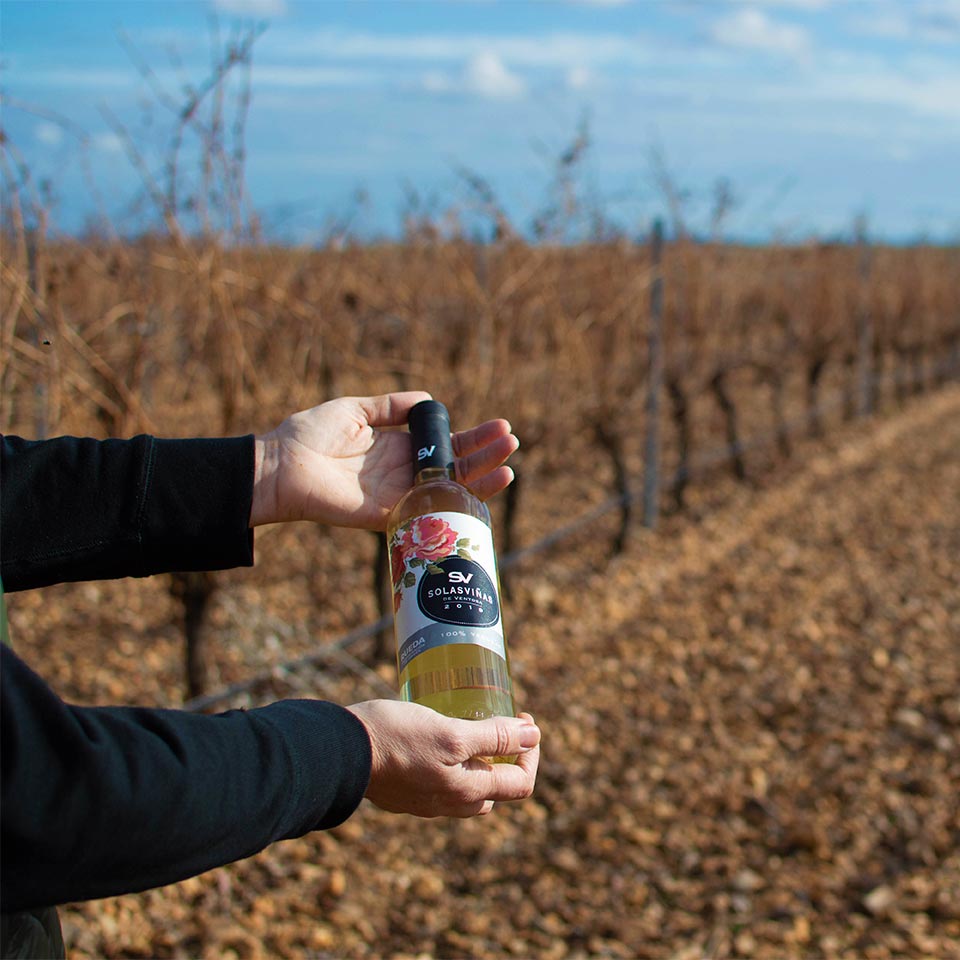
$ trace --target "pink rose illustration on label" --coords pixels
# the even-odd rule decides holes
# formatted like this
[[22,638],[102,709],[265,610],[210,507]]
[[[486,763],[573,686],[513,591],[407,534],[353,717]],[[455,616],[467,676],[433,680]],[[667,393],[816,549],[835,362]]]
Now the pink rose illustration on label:
[[417,558],[427,561],[434,561],[444,558],[454,551],[457,540],[457,534],[445,520],[430,516],[416,518],[405,533],[401,542],[401,546],[406,560]]
[[427,515],[413,519],[398,529],[390,543],[390,562],[393,587],[394,611],[398,610],[402,602],[403,591],[416,586],[417,576],[412,570],[422,571],[429,566],[457,552],[459,546],[469,545],[469,540],[459,540],[459,535],[446,520],[439,517]]

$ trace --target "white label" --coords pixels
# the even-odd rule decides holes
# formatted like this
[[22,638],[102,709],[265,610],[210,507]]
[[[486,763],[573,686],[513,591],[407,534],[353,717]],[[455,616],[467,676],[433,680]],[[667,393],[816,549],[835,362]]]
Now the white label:
[[415,517],[401,525],[394,534],[389,545],[392,577],[399,667],[401,672],[414,657],[428,649],[447,643],[476,643],[506,658],[497,587],[496,563],[491,530],[481,520],[453,511]]

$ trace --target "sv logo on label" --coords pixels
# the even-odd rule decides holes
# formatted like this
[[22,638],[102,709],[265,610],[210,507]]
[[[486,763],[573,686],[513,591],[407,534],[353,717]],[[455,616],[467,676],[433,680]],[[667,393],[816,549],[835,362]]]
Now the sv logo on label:
[[493,627],[499,622],[500,615],[496,584],[479,563],[467,557],[452,555],[427,565],[417,588],[417,603],[419,611],[429,620],[438,623],[480,628]]
[[420,448],[417,453],[417,457],[418,461],[425,459],[433,455],[437,445],[430,445],[432,446]]

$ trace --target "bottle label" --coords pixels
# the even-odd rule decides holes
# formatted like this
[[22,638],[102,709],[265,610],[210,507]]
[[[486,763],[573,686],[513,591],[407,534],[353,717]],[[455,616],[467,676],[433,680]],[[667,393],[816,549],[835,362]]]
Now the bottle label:
[[414,657],[429,649],[451,643],[478,644],[506,658],[497,588],[496,563],[491,530],[481,520],[462,513],[441,512],[412,518],[396,530],[389,545],[393,588],[399,671],[403,671]]

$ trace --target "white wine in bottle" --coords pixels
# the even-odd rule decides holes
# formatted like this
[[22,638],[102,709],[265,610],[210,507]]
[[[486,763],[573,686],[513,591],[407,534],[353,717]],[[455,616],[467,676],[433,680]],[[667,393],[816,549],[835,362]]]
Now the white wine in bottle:
[[448,412],[443,404],[429,399],[412,407],[408,419],[415,466],[414,486],[393,510],[388,520],[387,532],[392,578],[400,692],[402,699],[425,705],[449,716],[470,719],[515,715],[507,649],[502,625],[499,586],[489,511],[482,501],[454,479],[454,460]]

